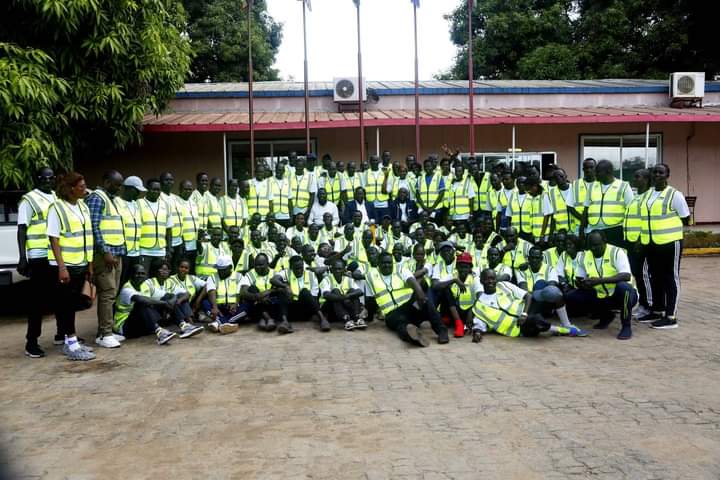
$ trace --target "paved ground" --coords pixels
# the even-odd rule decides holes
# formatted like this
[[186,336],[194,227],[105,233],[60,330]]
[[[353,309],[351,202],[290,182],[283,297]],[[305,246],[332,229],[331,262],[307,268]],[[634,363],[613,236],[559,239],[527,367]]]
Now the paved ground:
[[[305,324],[292,336],[259,333],[249,326],[230,337],[204,335],[165,347],[155,346],[150,339],[131,342],[117,351],[101,351],[98,361],[83,364],[67,362],[45,342],[50,357],[31,361],[21,355],[24,326],[21,320],[4,319],[0,325],[0,429],[12,462],[19,474],[33,478],[177,478],[445,479],[449,478],[556,479],[574,478],[681,479],[720,479],[720,361],[719,298],[713,294],[720,279],[719,258],[696,258],[683,261],[685,292],[680,311],[681,329],[661,332],[638,325],[630,342],[615,341],[617,326],[586,339],[553,338],[511,340],[492,336],[478,346],[466,339],[424,349],[407,348],[377,323],[365,332],[322,334]],[[89,339],[94,331],[92,314],[84,313],[79,323],[81,333]],[[44,326],[49,334],[54,328],[49,319]]]

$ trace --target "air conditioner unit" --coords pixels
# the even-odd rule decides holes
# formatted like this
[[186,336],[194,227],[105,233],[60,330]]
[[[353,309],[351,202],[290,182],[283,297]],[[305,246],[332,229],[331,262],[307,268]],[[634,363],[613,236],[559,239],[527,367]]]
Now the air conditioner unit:
[[673,100],[678,99],[702,99],[704,95],[705,72],[675,72],[670,75],[670,81],[669,90],[670,96]]
[[[339,77],[333,79],[333,97],[335,102],[342,103],[359,103],[359,93],[358,78],[356,77]],[[367,101],[367,85],[364,77],[362,80],[363,85],[362,100],[363,102]]]

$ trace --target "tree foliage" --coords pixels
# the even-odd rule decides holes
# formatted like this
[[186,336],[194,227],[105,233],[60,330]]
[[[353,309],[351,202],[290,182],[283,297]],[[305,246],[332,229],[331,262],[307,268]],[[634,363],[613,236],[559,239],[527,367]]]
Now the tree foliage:
[[[195,55],[188,81],[201,82],[208,80],[215,82],[248,81],[248,54],[247,13],[246,2],[239,0],[183,0],[189,17],[188,32]],[[253,61],[253,80],[278,80],[278,71],[272,67],[282,39],[282,27],[267,12],[265,0],[253,0],[252,5],[251,33]]]
[[141,140],[140,125],[144,114],[149,111],[159,113],[182,84],[190,63],[190,46],[181,33],[185,24],[184,10],[179,0],[7,0],[0,5],[0,144],[0,185],[25,186],[30,184],[31,172],[43,164],[62,169],[70,168],[74,158],[96,156]]
[[[720,58],[713,46],[713,3],[688,0],[477,0],[473,15],[473,40],[474,72],[477,77],[535,79],[580,78],[663,78],[671,71],[705,71],[709,76],[720,72]],[[467,5],[466,0],[448,17],[451,38],[459,49],[453,65],[443,78],[467,78]]]

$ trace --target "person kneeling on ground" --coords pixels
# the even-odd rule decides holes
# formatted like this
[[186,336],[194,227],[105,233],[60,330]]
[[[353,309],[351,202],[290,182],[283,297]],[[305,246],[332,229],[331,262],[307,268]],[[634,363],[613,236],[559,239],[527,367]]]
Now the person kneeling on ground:
[[157,340],[157,344],[162,345],[167,343],[177,335],[161,327],[159,323],[166,312],[174,310],[174,301],[153,298],[152,283],[147,281],[145,267],[141,264],[137,264],[132,267],[130,279],[121,289],[116,302],[113,328],[114,332],[127,338],[135,338],[155,333]]
[[332,264],[330,274],[325,277],[320,284],[320,290],[321,294],[320,301],[323,310],[329,319],[344,322],[345,330],[363,329],[368,326],[359,315],[361,310],[360,298],[363,294],[362,290],[357,287],[355,280],[346,274],[345,262],[341,259],[335,259]]
[[585,252],[582,262],[578,268],[576,281],[578,288],[567,293],[566,298],[568,305],[574,305],[575,309],[584,307],[591,314],[597,315],[600,320],[593,328],[598,329],[606,329],[614,318],[614,309],[620,309],[622,327],[617,337],[620,341],[632,338],[631,321],[632,311],[638,300],[638,295],[634,287],[630,284],[632,277],[628,258],[624,249],[606,243],[603,231],[595,230],[588,235],[589,250]]
[[440,317],[433,305],[427,298],[411,271],[405,270],[401,275],[393,272],[393,259],[390,253],[384,252],[380,254],[378,269],[372,268],[367,276],[367,283],[378,307],[384,315],[386,326],[390,329],[395,331],[402,340],[425,348],[430,344],[418,328],[423,321],[429,320],[433,330],[437,335],[437,343],[444,344],[449,341],[447,328],[442,324]]
[[217,273],[209,277],[206,284],[207,299],[203,301],[203,309],[210,312],[212,320],[208,325],[208,329],[215,333],[228,334],[238,330],[238,321],[248,314],[239,303],[241,274],[233,271],[232,260],[229,256],[221,255],[217,260],[216,265]]
[[497,282],[495,272],[490,269],[486,269],[481,272],[480,280],[484,290],[478,297],[473,307],[474,322],[473,327],[473,342],[477,343],[481,341],[483,333],[489,330],[508,337],[536,337],[542,332],[550,331],[553,335],[586,336],[588,332],[572,327],[565,327],[553,325],[545,320],[540,313],[530,313],[534,311],[532,297],[529,293],[508,282]]
[[317,278],[314,273],[304,268],[304,259],[298,255],[293,255],[289,262],[290,268],[277,273],[271,280],[271,284],[285,292],[285,295],[279,297],[282,321],[278,328],[279,333],[292,333],[293,330],[289,320],[304,319],[315,317],[319,318],[319,327],[321,331],[328,332],[331,328],[329,323],[321,311],[317,298],[319,289]]

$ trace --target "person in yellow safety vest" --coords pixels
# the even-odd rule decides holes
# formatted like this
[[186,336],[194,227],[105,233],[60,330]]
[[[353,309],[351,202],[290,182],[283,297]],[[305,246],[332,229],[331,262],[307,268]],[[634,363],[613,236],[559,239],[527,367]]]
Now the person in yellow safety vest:
[[269,212],[273,211],[273,195],[272,188],[266,176],[266,171],[264,163],[258,163],[255,173],[256,177],[249,181],[250,189],[248,200],[248,209],[250,214],[259,213],[263,220]]
[[434,219],[439,219],[441,215],[439,209],[443,204],[446,186],[442,179],[440,173],[435,171],[435,164],[433,160],[429,158],[424,161],[424,174],[418,177],[416,189],[417,195],[416,200],[422,210],[427,212],[429,218]]
[[651,171],[653,188],[647,191],[641,201],[641,212],[642,226],[640,236],[640,241],[646,253],[651,282],[653,303],[652,314],[638,320],[644,323],[651,323],[651,327],[657,329],[670,329],[677,328],[676,314],[680,290],[680,263],[684,234],[683,227],[689,223],[690,213],[685,197],[680,191],[668,185],[668,179],[670,175],[670,168],[664,164],[655,165]]
[[208,219],[207,205],[208,199],[211,195],[208,189],[209,189],[210,182],[208,174],[204,172],[199,172],[196,176],[196,188],[191,195],[190,200],[195,203],[198,214],[198,240],[202,239],[207,231]]
[[585,202],[586,209],[584,215],[585,234],[597,230],[602,230],[608,242],[613,245],[623,246],[623,223],[627,206],[631,203],[634,195],[630,185],[626,182],[615,178],[613,172],[613,164],[607,160],[600,160],[597,164],[596,171],[597,179],[588,192]]
[[471,309],[480,286],[472,272],[472,258],[468,252],[464,252],[455,259],[455,250],[450,242],[442,242],[440,248],[441,261],[434,266],[431,276],[432,280],[432,290],[437,298],[435,302],[441,313],[451,317],[455,325],[454,338],[460,338],[464,336],[466,327],[470,329],[472,322]]
[[493,173],[490,177],[490,187],[487,194],[486,207],[487,215],[492,219],[494,228],[499,229],[501,219],[499,211],[500,201],[500,196],[502,193],[502,184],[500,175]]
[[[652,293],[646,252],[640,240],[642,225],[642,203],[645,193],[650,189],[651,175],[649,169],[640,169],[634,172],[634,184],[637,192],[631,203],[627,208],[623,225],[624,243],[628,256],[632,275],[636,280],[636,286],[638,293],[638,305],[636,311],[637,318],[644,318],[652,313]],[[654,317],[653,321],[659,319]]]
[[174,176],[169,172],[163,172],[160,176],[161,189],[160,200],[165,202],[167,206],[168,214],[172,218],[171,240],[168,246],[172,261],[170,266],[172,271],[176,272],[180,261],[185,255],[184,241],[182,232],[183,222],[183,218],[179,206],[176,201],[177,197],[172,191],[175,183]]
[[206,281],[190,273],[191,267],[191,262],[187,259],[182,259],[178,268],[178,272],[170,277],[168,281],[172,284],[171,289],[176,292],[183,290],[188,293],[188,303],[192,303],[192,310],[193,314],[197,314],[200,309],[201,295],[205,288]]
[[[579,287],[577,283],[577,273],[582,263],[585,252],[582,248],[584,242],[580,241],[578,236],[574,234],[570,234],[566,236],[565,245],[565,250],[560,254],[556,268],[557,273],[561,289],[566,296],[571,290]],[[571,309],[569,315],[576,315]]]
[[322,188],[326,190],[328,200],[338,206],[339,210],[347,201],[347,189],[344,178],[337,170],[335,163],[331,162],[328,166],[327,171],[318,180],[318,190]]
[[576,281],[579,288],[566,294],[566,301],[572,311],[584,311],[599,318],[598,322],[593,328],[606,330],[615,317],[614,310],[619,310],[621,317],[621,329],[617,337],[620,341],[632,338],[631,320],[632,310],[638,299],[636,290],[631,283],[632,277],[628,258],[624,249],[607,243],[604,234],[601,230],[595,230],[588,235],[589,248],[584,254],[582,263],[578,269]]
[[344,176],[346,188],[349,193],[353,195],[357,188],[365,186],[365,180],[363,174],[359,172],[356,172],[356,167],[354,162],[348,162],[347,166],[347,170]]
[[[51,206],[57,199],[53,190],[56,176],[50,167],[41,167],[36,173],[34,180],[36,187],[24,195],[18,205],[17,228],[17,241],[19,257],[17,269],[18,273],[29,278],[29,291],[36,292],[45,292],[52,291],[56,284],[57,280],[53,274],[48,261],[48,250],[49,244],[46,229],[48,212]],[[38,341],[42,328],[42,315],[53,308],[51,297],[47,295],[38,295],[33,301],[28,303],[28,319],[25,350],[25,355],[31,358],[40,358],[46,355],[40,347]],[[58,330],[56,336],[56,340],[60,341],[64,338],[57,321]]]
[[575,210],[573,190],[571,184],[568,182],[567,175],[564,169],[558,167],[554,170],[553,174],[555,185],[549,188],[549,195],[554,214],[552,218],[551,232],[563,231],[578,234],[581,221],[576,217],[580,216]]
[[223,245],[222,238],[222,230],[218,227],[210,229],[210,242],[198,242],[198,253],[195,270],[197,275],[202,278],[206,279],[217,273],[215,266],[220,256],[230,256],[231,252]]
[[237,179],[229,179],[227,186],[228,194],[220,198],[220,208],[222,216],[222,225],[223,231],[227,233],[231,227],[235,226],[242,230],[250,217],[250,211],[246,199],[239,194],[240,185]]
[[476,210],[476,193],[474,187],[474,181],[469,177],[464,175],[465,169],[461,162],[455,166],[455,173],[452,177],[452,182],[448,187],[446,191],[446,207],[449,209],[448,214],[453,221],[465,221],[469,220],[471,213]]
[[[521,209],[520,226],[520,236],[526,240],[533,242],[544,242],[546,238],[545,236],[548,231],[553,212],[551,203],[548,195],[539,182],[537,178],[528,178],[525,184],[527,192],[527,196],[520,209]],[[513,224],[514,222],[514,209],[519,205],[516,203],[511,203],[509,208],[513,209]],[[529,225],[530,231],[526,230]]]
[[275,176],[269,179],[273,197],[273,212],[278,223],[285,229],[290,227],[293,208],[293,194],[291,190],[291,179],[294,178],[294,173],[287,175],[286,170],[282,168],[278,165],[275,170]]
[[370,168],[365,174],[365,182],[366,200],[373,203],[376,217],[374,217],[378,222],[389,210],[389,196],[386,191],[386,187],[390,170],[389,168],[380,168],[379,163],[379,159],[377,155],[370,155],[369,160]]
[[498,205],[497,210],[498,220],[496,220],[496,230],[504,229],[510,226],[511,218],[507,216],[507,208],[513,196],[517,194],[518,190],[515,185],[515,180],[512,175],[512,172],[508,171],[501,176],[502,189],[498,196]]
[[159,179],[151,178],[146,181],[147,192],[144,198],[138,200],[138,209],[142,223],[140,242],[140,260],[146,271],[154,274],[160,263],[170,257],[167,247],[171,242],[173,221],[167,209],[165,202],[160,201],[161,185]]
[[281,314],[279,305],[280,301],[281,290],[272,287],[271,280],[275,274],[269,265],[269,257],[264,253],[259,253],[254,258],[253,269],[249,270],[241,279],[240,284],[242,297],[248,303],[250,318],[257,322],[258,330],[272,332],[278,327],[275,319],[279,319]]
[[476,205],[478,210],[486,211],[487,205],[487,199],[488,193],[491,188],[490,180],[491,172],[489,171],[482,171],[478,170],[474,173],[473,178],[475,183],[476,199],[477,200]]
[[566,239],[566,234],[563,230],[550,235],[548,242],[548,248],[543,251],[543,256],[544,262],[552,268],[556,268],[560,256],[565,249]]
[[268,258],[272,258],[275,254],[275,248],[271,243],[263,241],[263,237],[259,229],[253,229],[250,234],[250,242],[245,247],[248,257],[249,266],[255,265],[254,258],[259,254],[265,254]]
[[454,244],[457,250],[461,251],[470,252],[474,247],[474,239],[472,234],[467,231],[467,223],[464,221],[455,221],[453,233],[447,239]]
[[503,240],[497,244],[499,250],[502,256],[502,263],[512,268],[514,273],[526,264],[530,249],[533,245],[531,243],[519,238],[515,227],[510,227],[502,233]]
[[433,330],[437,335],[437,343],[444,344],[449,342],[447,328],[442,324],[440,316],[432,302],[428,299],[412,273],[406,269],[402,274],[393,273],[393,257],[389,252],[384,252],[379,255],[378,267],[370,270],[366,276],[366,282],[369,288],[369,296],[373,297],[378,308],[384,316],[386,327],[395,332],[401,340],[418,346],[425,347],[429,346],[429,342],[421,332],[419,327],[423,321],[429,320]]
[[164,261],[157,270],[156,275],[152,278],[147,279],[144,283],[149,287],[150,296],[154,299],[167,301],[169,305],[168,319],[177,326],[180,331],[179,338],[184,339],[197,335],[203,331],[203,327],[194,325],[192,321],[194,313],[190,305],[192,298],[190,292],[182,285],[177,282],[170,280],[170,264]]
[[536,246],[531,248],[528,258],[528,267],[518,273],[518,286],[522,289],[531,293],[533,299],[538,305],[538,309],[544,316],[551,315],[554,310],[564,327],[572,327],[566,308],[562,290],[559,286],[559,279],[555,267],[544,262],[542,250]]
[[80,343],[75,333],[75,314],[77,307],[81,302],[81,294],[85,280],[93,279],[93,260],[94,244],[90,212],[83,200],[86,194],[86,184],[83,176],[75,172],[70,172],[59,178],[57,190],[58,199],[51,206],[48,211],[46,232],[49,238],[48,260],[54,277],[59,282],[54,289],[55,313],[60,332],[65,336],[62,353],[70,360],[85,361],[95,359],[95,354]]
[[119,338],[114,336],[112,331],[113,315],[113,305],[121,284],[122,257],[126,254],[123,220],[115,204],[115,199],[123,184],[124,177],[116,170],[109,170],[103,174],[102,180],[103,184],[95,189],[85,200],[90,212],[94,241],[94,249],[93,268],[95,273],[94,280],[97,290],[97,310],[98,328],[96,338],[96,344],[105,348],[117,348],[121,346]]
[[480,281],[482,285],[482,291],[478,296],[473,306],[473,343],[479,343],[484,333],[490,331],[509,337],[537,337],[540,333],[549,332],[554,335],[561,335],[579,337],[588,333],[575,327],[566,327],[554,325],[547,321],[538,310],[538,306],[533,302],[531,294],[509,282],[497,281],[495,272],[490,269],[484,269],[480,275]]
[[290,189],[293,208],[292,213],[294,215],[300,213],[307,214],[314,201],[315,195],[317,191],[317,184],[313,174],[306,170],[305,158],[299,157],[296,162],[296,170],[295,175],[290,178]]
[[207,278],[205,289],[207,293],[207,299],[203,301],[203,308],[213,320],[208,325],[208,329],[214,333],[228,334],[236,332],[239,328],[238,323],[241,319],[247,316],[247,305],[239,303],[241,299],[240,290],[240,284],[243,274],[233,271],[232,259],[226,255],[219,255],[215,265],[216,273]]
[[386,185],[385,190],[390,196],[391,200],[397,201],[400,189],[405,189],[408,198],[414,201],[415,195],[415,190],[417,183],[417,179],[410,175],[406,166],[404,165],[398,165],[398,174],[388,178]]
[[189,261],[190,271],[193,275],[195,272],[195,265],[197,254],[197,249],[200,221],[197,205],[190,199],[193,189],[192,183],[188,180],[182,180],[179,186],[179,195],[174,196],[175,202],[181,216],[182,226],[182,237],[184,244],[184,258]]
[[289,261],[290,268],[279,272],[271,279],[271,284],[275,287],[280,289],[285,293],[280,298],[281,323],[277,326],[279,333],[284,334],[293,332],[290,322],[300,319],[311,319],[315,316],[319,321],[319,327],[322,332],[329,332],[331,327],[321,309],[317,299],[319,292],[318,280],[314,273],[305,269],[303,258],[298,255],[293,255]]
[[367,325],[360,315],[361,309],[360,298],[364,293],[357,285],[354,279],[347,274],[345,261],[337,257],[331,264],[330,273],[321,282],[319,287],[320,293],[320,302],[327,318],[331,321],[338,321],[343,322],[345,330],[365,329]]
[[481,267],[476,269],[476,274],[478,278],[483,269],[489,268],[495,272],[497,281],[504,281],[511,282],[513,279],[513,270],[509,266],[502,263],[502,258],[500,250],[494,246],[487,249],[487,263]]
[[409,255],[414,241],[402,231],[402,223],[398,220],[396,220],[391,223],[390,233],[384,237],[380,247],[385,251],[392,252],[393,248],[397,245],[401,247],[404,255]]
[[305,214],[301,212],[294,215],[293,226],[287,229],[285,233],[287,239],[291,241],[295,237],[300,237],[303,243],[306,241],[308,233],[307,228],[305,224]]
[[579,222],[577,235],[579,235],[582,241],[585,237],[585,233],[582,225],[586,209],[585,204],[589,192],[596,181],[596,169],[597,163],[595,159],[591,158],[586,158],[582,164],[582,170],[583,176],[572,182],[572,189],[574,212],[571,212],[575,218],[576,222]]
[[206,206],[208,229],[216,227],[222,228],[222,212],[220,202],[223,188],[222,181],[219,177],[213,177],[210,182],[210,194],[206,198]]
[[116,301],[114,317],[113,331],[117,334],[127,338],[136,338],[155,333],[158,346],[166,344],[177,335],[159,325],[163,317],[174,309],[176,299],[164,296],[164,289],[155,289],[152,280],[148,281],[145,269],[142,264],[137,264],[132,267],[130,280],[121,288]]
[[509,219],[507,229],[511,225],[516,228],[523,239],[532,238],[532,203],[526,190],[527,182],[527,177],[521,176],[516,179],[517,188],[507,205],[505,214]]

